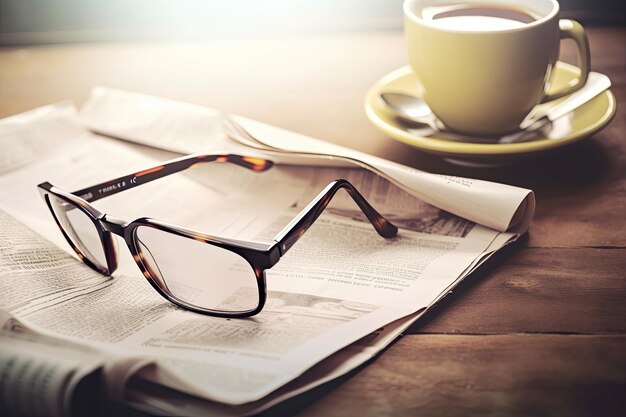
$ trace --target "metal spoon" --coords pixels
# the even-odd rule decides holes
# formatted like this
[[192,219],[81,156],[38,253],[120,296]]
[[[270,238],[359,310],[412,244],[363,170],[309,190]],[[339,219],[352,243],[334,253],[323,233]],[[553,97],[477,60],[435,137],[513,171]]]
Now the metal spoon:
[[478,143],[512,143],[538,139],[542,137],[541,130],[550,124],[550,120],[548,120],[544,117],[538,119],[532,120],[528,126],[500,137],[487,137],[477,136],[465,133],[461,134],[449,130],[445,126],[434,114],[423,99],[403,93],[383,93],[379,96],[394,112],[395,116],[402,121],[416,127],[410,127],[406,129],[409,133],[423,137],[431,136],[435,134],[444,139],[455,141],[471,142]]
[[435,130],[439,130],[443,127],[424,100],[420,98],[406,94],[400,93],[382,93],[380,97],[394,112],[396,117],[411,124],[425,125],[430,127]]
[[381,93],[381,98],[394,112],[399,119],[420,128],[408,128],[407,131],[418,136],[429,136],[436,134],[450,140],[461,140],[477,142],[506,143],[514,143],[545,139],[549,138],[548,134],[554,121],[570,113],[610,88],[611,82],[605,75],[591,71],[587,83],[579,90],[571,94],[554,105],[548,106],[540,105],[538,111],[533,111],[521,124],[518,129],[498,138],[483,138],[465,134],[460,134],[449,131],[434,115],[425,102],[421,98],[401,93]]

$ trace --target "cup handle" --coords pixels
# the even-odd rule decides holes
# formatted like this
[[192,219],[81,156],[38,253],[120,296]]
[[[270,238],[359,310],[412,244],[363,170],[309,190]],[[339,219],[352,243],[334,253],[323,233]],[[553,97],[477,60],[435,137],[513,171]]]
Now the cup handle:
[[590,69],[590,54],[588,38],[582,25],[575,21],[567,19],[562,19],[559,21],[560,39],[573,39],[576,43],[578,48],[579,56],[580,76],[576,79],[572,80],[564,87],[555,92],[548,94],[543,98],[542,102],[546,102],[551,101],[572,93],[580,89],[586,84]]

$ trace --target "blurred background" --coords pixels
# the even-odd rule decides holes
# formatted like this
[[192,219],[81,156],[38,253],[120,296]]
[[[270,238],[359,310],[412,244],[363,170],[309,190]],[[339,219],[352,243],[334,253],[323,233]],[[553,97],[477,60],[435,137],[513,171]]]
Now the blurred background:
[[[291,35],[322,34],[357,31],[402,29],[402,0],[194,0],[0,0],[0,45],[22,45],[56,43],[113,41],[150,41],[255,39]],[[560,0],[564,16],[576,18],[585,24],[624,24],[624,0]]]

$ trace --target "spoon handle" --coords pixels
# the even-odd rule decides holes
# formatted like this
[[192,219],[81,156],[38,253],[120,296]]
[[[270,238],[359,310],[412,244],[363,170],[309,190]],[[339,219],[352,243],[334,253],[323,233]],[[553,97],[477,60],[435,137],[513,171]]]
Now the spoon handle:
[[498,141],[498,143],[515,143],[529,141],[537,138],[537,133],[550,124],[551,121],[546,114],[534,121],[522,130],[509,134],[502,136]]

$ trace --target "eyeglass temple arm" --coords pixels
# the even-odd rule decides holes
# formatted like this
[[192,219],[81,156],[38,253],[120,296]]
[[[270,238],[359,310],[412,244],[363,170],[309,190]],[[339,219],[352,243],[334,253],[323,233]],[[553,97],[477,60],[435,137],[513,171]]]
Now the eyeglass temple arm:
[[397,235],[397,227],[390,222],[377,212],[365,199],[351,183],[344,179],[339,179],[332,182],[304,209],[300,212],[298,216],[283,229],[274,239],[278,244],[278,246],[282,257],[312,225],[321,214],[339,189],[345,189],[363,212],[379,234],[385,238],[391,238]]
[[79,196],[88,202],[92,202],[118,193],[166,176],[185,170],[199,163],[214,162],[228,162],[259,172],[268,170],[273,164],[271,161],[259,158],[230,154],[222,154],[220,155],[196,155],[179,158],[161,165],[128,175],[114,179],[73,192],[72,194]]

